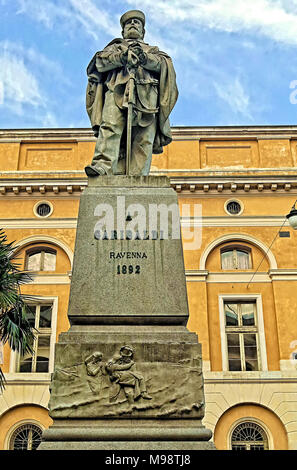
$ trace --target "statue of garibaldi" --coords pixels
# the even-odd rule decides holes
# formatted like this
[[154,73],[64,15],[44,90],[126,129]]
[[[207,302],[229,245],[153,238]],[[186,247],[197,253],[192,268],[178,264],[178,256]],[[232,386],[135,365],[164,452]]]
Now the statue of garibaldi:
[[162,153],[164,147],[172,141],[169,116],[176,102],[178,95],[175,73],[171,59],[167,54],[143,41],[145,30],[145,15],[140,10],[133,10],[125,13],[120,19],[123,39],[119,38],[113,40],[101,51],[96,53],[87,68],[88,82],[86,97],[86,106],[93,130],[97,140],[93,160],[85,169],[87,176],[127,174],[134,175],[148,175],[150,170],[152,155]]

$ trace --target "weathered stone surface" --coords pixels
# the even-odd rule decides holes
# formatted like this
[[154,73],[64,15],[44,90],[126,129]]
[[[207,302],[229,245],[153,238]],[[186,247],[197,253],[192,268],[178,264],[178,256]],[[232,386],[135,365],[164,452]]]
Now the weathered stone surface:
[[[201,348],[197,341],[196,335],[188,333],[185,327],[180,333],[185,341],[181,342],[171,337],[170,328],[163,332],[159,331],[159,338],[153,339],[154,333],[148,339],[145,333],[138,332],[135,325],[129,336],[124,334],[119,335],[115,326],[113,332],[109,330],[107,334],[99,328],[83,341],[77,341],[77,334],[70,332],[63,337],[68,336],[67,342],[60,340],[56,347],[55,371],[52,378],[50,403],[49,404],[51,418],[127,418],[135,419],[144,418],[174,418],[181,417],[201,419],[204,414],[204,402],[201,357]],[[124,356],[125,344],[132,351],[130,357]],[[110,361],[115,369],[110,373]],[[149,398],[141,396],[143,391]],[[95,354],[94,362],[90,358]],[[108,341],[104,341],[108,334]],[[130,341],[134,337],[135,341]]]
[[74,451],[77,450],[107,450],[111,451],[140,450],[147,450],[151,451],[158,450],[160,451],[165,450],[174,450],[178,451],[189,450],[195,451],[202,450],[216,450],[213,442],[197,441],[144,441],[117,441],[119,442],[111,441],[57,441],[51,442],[47,441],[43,441],[37,450],[55,450],[53,451],[64,450]]
[[[184,325],[188,318],[187,298],[177,199],[166,178],[144,177],[103,177],[92,180],[81,198],[69,308],[70,330],[60,335],[55,354],[55,369],[52,377],[49,407],[54,424],[44,433],[40,450],[191,450],[214,449],[213,443],[209,442],[212,433],[202,425],[205,403],[203,386],[201,346],[195,333],[190,333]],[[151,204],[176,207],[178,216],[175,221],[169,217],[166,237],[160,237],[162,218],[157,219],[156,235],[145,239],[93,236],[96,231],[111,233],[110,227],[104,229],[98,226],[98,204],[104,204],[105,212],[111,210],[117,217],[122,210],[121,222],[125,222],[124,233],[130,228],[125,225],[133,220],[135,204],[144,209],[146,223],[151,220],[148,216]],[[144,258],[127,257],[127,253],[146,253]],[[118,206],[118,197],[124,199],[124,210]],[[117,258],[109,253],[126,254]],[[141,270],[136,275],[136,265]]]
[[90,178],[90,185],[81,196],[68,317],[72,324],[125,324],[152,324],[156,323],[185,324],[188,318],[188,309],[178,206],[176,193],[171,189],[167,177],[115,177]]
[[55,424],[49,429],[44,432],[42,445],[39,449],[43,450],[60,449],[72,450],[79,449],[86,450],[90,449],[107,450],[135,450],[173,449],[180,450],[184,449],[193,450],[210,450],[214,448],[213,442],[209,442],[212,433],[194,419],[165,419],[161,420],[151,419],[138,419],[136,423],[128,419],[118,420],[119,419],[99,420],[76,419],[66,420],[61,419],[55,420]]

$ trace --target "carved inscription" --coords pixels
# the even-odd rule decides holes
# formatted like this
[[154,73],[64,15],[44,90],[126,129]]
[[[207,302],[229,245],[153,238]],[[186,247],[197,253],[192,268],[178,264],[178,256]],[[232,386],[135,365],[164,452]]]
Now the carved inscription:
[[141,231],[123,230],[118,231],[114,230],[110,231],[104,230],[97,230],[97,228],[94,232],[94,238],[97,240],[155,240],[164,240],[164,232],[161,230],[160,232],[153,230],[150,232],[146,230],[142,232]]
[[144,252],[117,252],[111,251],[109,254],[110,259],[125,259],[123,258],[130,259],[147,259],[148,257],[146,253]]
[[[109,252],[109,259],[119,260],[126,259],[147,259],[148,257],[146,253],[144,252],[118,252],[113,251]],[[116,274],[119,275],[133,275],[133,274],[137,275],[141,273],[141,267],[139,264],[135,265],[129,264],[118,264],[116,268]]]

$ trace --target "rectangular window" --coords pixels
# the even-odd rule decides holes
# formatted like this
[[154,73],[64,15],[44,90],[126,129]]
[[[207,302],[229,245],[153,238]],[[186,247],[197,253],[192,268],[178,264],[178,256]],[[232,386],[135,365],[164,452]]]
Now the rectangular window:
[[230,301],[224,300],[224,317],[225,329],[227,348],[228,370],[233,371],[256,371],[260,369],[259,339],[258,334],[257,318],[256,301],[244,301],[242,302]]
[[41,304],[27,305],[27,316],[31,325],[35,328],[35,337],[33,345],[33,354],[27,354],[19,359],[17,370],[22,373],[43,372],[49,372],[49,365],[53,333],[52,329],[53,303],[43,303]]

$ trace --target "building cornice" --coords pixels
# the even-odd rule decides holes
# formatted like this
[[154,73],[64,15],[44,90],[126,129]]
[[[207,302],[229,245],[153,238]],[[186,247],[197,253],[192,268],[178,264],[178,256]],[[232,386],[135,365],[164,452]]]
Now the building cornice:
[[[171,186],[178,193],[192,194],[197,193],[201,194],[224,193],[229,194],[240,193],[244,194],[253,193],[293,193],[297,191],[297,170],[294,168],[294,175],[254,175],[250,176],[244,175],[211,175],[183,176],[181,177],[169,175]],[[79,195],[87,185],[87,179],[82,172],[76,172],[70,171],[67,176],[67,172],[47,172],[4,172],[0,173],[0,195],[23,195],[25,194],[38,196],[47,193],[52,193],[52,195],[58,195],[62,193]]]
[[[248,139],[274,138],[281,139],[297,139],[297,126],[284,125],[280,126],[275,126],[175,126],[171,127],[173,140],[212,139]],[[0,141],[24,141],[53,140],[92,141],[96,141],[92,129],[88,128],[36,128],[34,129],[0,129]]]

